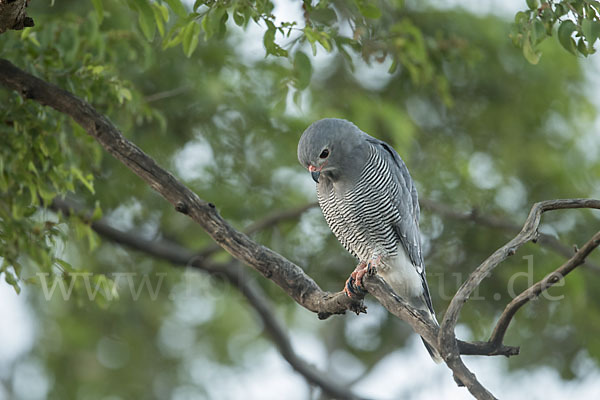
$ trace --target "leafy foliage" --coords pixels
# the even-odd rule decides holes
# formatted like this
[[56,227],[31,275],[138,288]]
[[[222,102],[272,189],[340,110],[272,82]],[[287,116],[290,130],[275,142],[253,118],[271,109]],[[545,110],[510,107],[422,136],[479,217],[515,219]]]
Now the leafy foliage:
[[524,57],[532,64],[537,64],[541,56],[539,45],[548,37],[556,33],[559,42],[563,48],[574,55],[580,54],[586,57],[596,52],[595,44],[600,37],[600,2],[587,0],[572,0],[552,1],[542,0],[540,4],[539,0],[527,0],[528,10],[518,12],[515,17],[514,29],[511,35],[514,43],[522,48]]

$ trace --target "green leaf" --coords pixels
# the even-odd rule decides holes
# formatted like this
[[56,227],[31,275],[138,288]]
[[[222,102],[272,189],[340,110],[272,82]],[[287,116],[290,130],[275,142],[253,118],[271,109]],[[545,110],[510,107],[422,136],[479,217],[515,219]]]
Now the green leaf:
[[28,169],[29,171],[34,173],[37,177],[38,173],[37,170],[33,162],[31,161],[29,161],[28,164]]
[[226,23],[228,19],[228,14],[226,8],[220,8],[215,11],[212,21],[213,25],[213,32],[216,33],[217,38],[222,39],[226,32]]
[[394,57],[392,61],[392,63],[389,68],[388,71],[389,74],[392,74],[397,70],[398,66],[398,62],[397,58]]
[[275,37],[277,29],[271,20],[265,20],[268,28],[263,37],[263,43],[265,47],[267,54],[271,54],[277,56],[287,56],[288,54],[287,50],[284,49],[278,45],[275,41]]
[[323,32],[320,32],[319,37],[318,35],[317,40],[323,47],[327,52],[331,52],[332,51],[332,47],[329,40],[329,35]]
[[592,21],[588,19],[584,19],[581,24],[583,34],[587,42],[588,50],[592,50],[595,42],[600,36],[600,21]]
[[175,14],[181,18],[185,18],[187,15],[187,11],[183,4],[182,4],[180,0],[165,0],[165,1],[174,12]]
[[311,78],[312,74],[312,67],[311,62],[309,58],[306,54],[301,51],[296,51],[294,58],[294,70],[296,87],[300,90],[306,89],[310,83]]
[[562,16],[568,12],[568,8],[565,6],[561,4],[556,4],[554,11],[554,14],[556,18],[558,18]]
[[580,37],[577,42],[577,48],[578,52],[587,57],[589,53],[583,37]]
[[71,173],[88,189],[93,195],[95,192],[92,181],[93,179],[92,175],[84,176],[81,170],[75,167],[71,167]]
[[529,63],[534,64],[534,65],[538,63],[541,57],[541,53],[535,50],[531,42],[531,39],[530,32],[528,32],[527,36],[524,41],[522,50],[525,58]]
[[358,5],[360,13],[367,18],[373,19],[377,19],[381,17],[381,11],[376,5],[371,3],[367,1],[361,1]]
[[207,40],[211,37],[212,37],[214,33],[213,28],[213,23],[212,19],[214,18],[214,13],[208,12],[206,13],[202,19],[201,24],[202,29],[205,33],[204,37],[206,41]]
[[87,225],[86,234],[88,240],[88,244],[90,251],[92,251],[96,249],[100,243],[100,242],[96,234],[91,228],[92,227],[88,226]]
[[8,270],[4,270],[5,277],[5,281],[10,285],[13,286],[14,289],[17,294],[20,294],[21,289],[20,288],[17,277],[11,272]]
[[334,10],[328,7],[322,8],[315,8],[309,15],[310,20],[326,25],[329,25],[336,21],[337,16]]
[[304,33],[306,38],[310,44],[312,48],[313,56],[315,56],[317,51],[315,42],[317,41],[317,36],[315,32],[308,26],[306,26],[303,30]]
[[60,268],[63,272],[73,272],[74,270],[74,269],[71,264],[64,260],[58,258],[54,260],[60,267]]
[[119,87],[117,91],[117,96],[120,104],[123,104],[124,100],[131,101],[132,99],[132,95],[131,91],[127,88],[123,87]]
[[31,27],[27,27],[25,28],[24,28],[21,34],[21,39],[24,40],[26,39],[30,41],[36,45],[37,47],[41,47],[41,43],[37,40],[36,36],[36,32]]
[[154,4],[158,7],[157,8],[161,13],[164,21],[167,22],[169,21],[169,12],[167,7],[161,4],[153,3]]
[[168,48],[173,47],[181,43],[187,22],[186,19],[178,19],[175,23],[169,30],[165,37],[165,41],[164,41],[162,46],[163,50]]
[[542,22],[540,20],[536,19],[533,24],[532,35],[532,41],[534,44],[538,44],[544,40],[547,37],[546,28]]
[[30,202],[32,205],[37,206],[39,205],[39,200],[37,192],[37,188],[34,184],[30,183],[26,185],[27,186],[30,192],[31,199]]
[[560,43],[566,50],[575,55],[576,53],[576,47],[575,42],[572,37],[573,32],[577,31],[577,26],[570,20],[566,20],[559,25],[558,32],[558,38]]
[[164,37],[165,33],[164,22],[168,22],[169,16],[168,9],[164,5],[160,5],[156,3],[152,3],[152,7],[157,28],[158,28],[160,36]]
[[520,11],[516,13],[515,18],[515,24],[520,25],[524,24],[529,21],[529,17],[528,14],[522,11]]
[[526,0],[528,7],[532,10],[537,10],[539,6],[539,4],[538,0]]
[[103,214],[102,210],[98,201],[96,201],[94,210],[91,217],[92,221],[96,221],[102,218]]
[[235,9],[233,13],[233,18],[236,25],[240,26],[244,26],[245,22],[245,20],[244,15],[238,10],[240,9]]
[[103,19],[104,15],[104,12],[102,0],[92,0],[93,6],[96,12],[96,13],[98,20],[98,25],[102,24]]
[[276,30],[275,30],[274,26],[268,28],[263,37],[263,44],[267,52],[267,54],[275,54],[275,42],[274,42]]
[[138,21],[141,29],[144,35],[148,41],[152,41],[154,37],[155,32],[154,15],[152,8],[148,2],[144,0],[133,0],[136,8],[138,12]]
[[183,45],[184,54],[189,58],[193,53],[198,44],[199,39],[200,27],[196,21],[192,19],[186,26],[183,33],[182,45]]

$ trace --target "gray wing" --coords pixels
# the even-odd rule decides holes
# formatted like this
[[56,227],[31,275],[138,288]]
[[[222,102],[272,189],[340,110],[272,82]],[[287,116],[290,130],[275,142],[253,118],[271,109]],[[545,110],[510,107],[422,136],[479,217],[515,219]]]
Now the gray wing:
[[368,141],[373,144],[380,153],[381,157],[386,160],[392,173],[394,181],[397,187],[396,194],[393,200],[395,206],[399,213],[399,218],[394,224],[394,228],[405,251],[417,271],[422,278],[426,302],[432,313],[433,309],[425,276],[425,267],[421,248],[419,224],[419,218],[420,210],[416,188],[407,168],[403,161],[396,151],[390,146],[384,142],[369,136]]

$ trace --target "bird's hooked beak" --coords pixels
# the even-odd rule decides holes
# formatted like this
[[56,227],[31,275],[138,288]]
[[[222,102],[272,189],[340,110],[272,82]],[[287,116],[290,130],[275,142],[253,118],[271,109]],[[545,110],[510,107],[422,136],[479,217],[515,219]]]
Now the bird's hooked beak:
[[309,165],[308,169],[311,173],[312,178],[317,184],[319,181],[319,179],[322,167],[317,169],[317,168],[311,165]]

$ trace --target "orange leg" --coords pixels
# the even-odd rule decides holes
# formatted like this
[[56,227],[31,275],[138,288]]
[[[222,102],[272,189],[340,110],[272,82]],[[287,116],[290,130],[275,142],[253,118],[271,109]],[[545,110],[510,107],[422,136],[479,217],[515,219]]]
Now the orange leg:
[[355,269],[347,280],[343,289],[347,296],[351,297],[362,296],[366,293],[362,286],[362,280],[365,274],[372,275],[376,274],[378,266],[381,260],[381,255],[372,260],[367,264],[366,262],[362,262],[357,265]]
[[348,297],[353,297],[360,296],[363,291],[362,288],[362,278],[367,272],[367,262],[362,262],[357,265],[355,269],[347,280],[344,287],[344,291]]

